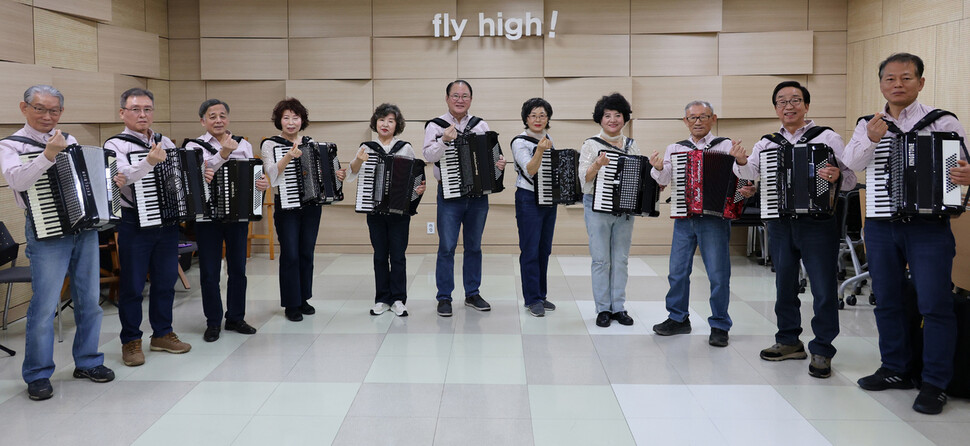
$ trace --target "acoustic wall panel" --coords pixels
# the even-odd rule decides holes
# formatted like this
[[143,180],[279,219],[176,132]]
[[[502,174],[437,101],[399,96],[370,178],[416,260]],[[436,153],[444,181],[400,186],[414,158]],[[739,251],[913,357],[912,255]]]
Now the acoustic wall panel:
[[285,86],[285,96],[297,98],[308,110],[310,122],[337,121],[369,121],[374,108],[373,87],[374,81],[366,80],[287,80]]
[[777,118],[773,119],[722,119],[718,121],[718,135],[731,138],[734,140],[740,139],[747,153],[750,155],[753,147],[763,135],[780,131],[781,126],[780,121]]
[[287,39],[240,39],[202,38],[200,42],[201,74],[203,79],[226,80],[269,80],[274,79],[285,80],[288,75],[288,56]]
[[[934,106],[951,111],[962,118],[970,115],[970,95],[966,94],[967,81],[970,77],[970,55],[964,46],[970,41],[970,20],[963,20],[958,22],[953,22],[937,27],[937,63],[932,69],[935,74],[935,99]],[[955,92],[964,92],[956,95]]]
[[538,38],[526,38],[516,41],[512,41],[503,38],[483,37],[464,37],[458,43],[458,50],[457,61],[459,78],[478,77],[505,78],[541,77],[543,73],[543,40]]
[[847,30],[848,5],[848,0],[809,0],[808,5],[808,29],[818,32],[821,31],[843,31]]
[[34,31],[32,14],[34,9],[29,6],[4,0],[0,5],[0,42],[4,42],[0,47],[0,60],[32,64],[34,60],[34,40],[33,35]]
[[140,31],[146,31],[146,0],[111,0],[111,17],[110,24],[115,26]]
[[165,38],[158,38],[159,56],[159,77],[162,79],[170,79],[171,75],[170,68],[170,51],[169,40]]
[[115,94],[115,75],[108,73],[87,72],[62,69],[54,69],[52,83],[65,95],[65,110],[60,120],[61,123],[95,123],[116,122],[118,118],[118,103]]
[[672,77],[633,77],[633,94],[634,114],[635,118],[644,119],[672,118],[677,119],[684,117],[684,107],[691,101],[700,100],[709,102],[714,108],[715,114],[721,115],[722,80],[717,76],[699,76],[685,77],[676,76]]
[[285,97],[285,81],[206,81],[206,99],[217,98],[230,105],[230,118],[235,121],[271,122],[272,108],[277,102]]
[[791,0],[787,1],[765,0],[723,0],[723,19],[722,32],[757,32],[803,30],[807,29],[808,17],[808,0]]
[[594,2],[583,0],[544,0],[545,17],[551,17],[552,11],[558,11],[558,17],[556,29],[556,39],[563,35],[598,35],[611,34],[628,35],[630,31],[630,0],[603,0]]
[[147,32],[104,24],[98,24],[98,67],[100,72],[116,73],[155,78],[160,77],[160,61],[158,36]]
[[372,13],[371,2],[357,2],[341,0],[289,0],[288,5],[288,29],[290,38],[325,37],[346,37],[351,36],[370,37],[372,30]]
[[522,78],[520,79],[467,79],[474,90],[474,106],[472,110],[474,115],[482,117],[490,122],[494,120],[509,120],[521,123],[521,106],[527,100],[534,97],[541,97],[543,92],[543,82],[541,78]]
[[847,44],[847,69],[846,94],[846,121],[843,128],[848,129],[855,129],[855,119],[868,113],[864,113],[863,98],[864,72],[867,68],[864,64],[864,43],[860,42],[856,42]]
[[724,75],[792,74],[804,74],[811,73],[813,68],[813,31],[780,31],[778,32],[732,33],[722,33],[718,36],[719,44],[719,74]]
[[883,0],[854,0],[848,3],[847,30],[847,41],[851,43],[857,41],[875,38],[883,34]]
[[[378,79],[374,81],[374,104],[379,104],[385,102],[394,103],[400,107],[406,119],[410,120],[418,120],[422,122],[441,115],[447,112],[446,95],[445,88],[454,78],[444,79],[424,79],[404,80],[390,79],[384,80]],[[476,113],[474,98],[470,111],[472,115]]]
[[908,0],[898,2],[899,12],[899,31],[907,31],[945,23],[954,19],[954,11],[960,11],[963,7],[964,0]]
[[[0,123],[15,125],[18,129],[25,123],[25,119],[19,109],[18,105],[23,99],[23,93],[31,86],[37,84],[53,84],[53,70],[48,67],[10,62],[0,62],[0,104],[5,104],[0,109]],[[4,136],[10,134],[5,132]]]
[[160,36],[158,37],[169,38],[168,4],[167,0],[145,0],[145,31]]
[[371,61],[371,39],[367,37],[329,37],[327,38],[307,38],[289,39],[289,79],[370,79],[372,74]]
[[814,39],[813,68],[813,74],[846,74],[847,50],[846,32],[837,31],[835,32],[814,32]]
[[269,2],[261,0],[199,0],[199,20],[202,25],[200,32],[200,37],[242,37],[265,38],[284,38],[288,37],[287,24],[288,15],[286,3],[280,2]]
[[[804,84],[811,94],[812,101],[808,115],[808,119],[841,117],[845,116],[846,106],[846,75],[813,75],[807,77],[807,82]],[[837,131],[841,129],[834,127]]]
[[[549,78],[544,79],[544,97],[553,107],[555,111],[555,118],[564,119],[592,120],[593,111],[595,104],[602,96],[617,92],[623,95],[629,102],[632,98],[632,78],[626,77],[609,77],[605,78],[565,78],[561,79]],[[636,104],[631,103],[631,107],[636,111]]]
[[[662,155],[668,145],[684,139],[690,136],[689,131],[684,122],[678,119],[667,119],[663,120],[634,120],[631,125],[632,129],[632,136],[636,141],[642,155],[649,156],[655,151]],[[715,135],[719,135],[717,129],[713,129]]]
[[191,38],[198,39],[200,36],[200,15],[199,0],[167,0],[169,27],[168,25],[169,38],[174,39],[187,39]]
[[772,91],[777,84],[784,81],[793,80],[805,84],[806,76],[723,76],[722,81],[722,112],[717,114],[722,118],[776,118],[772,102]]
[[597,77],[630,76],[630,35],[591,35],[559,34],[554,38],[545,37],[544,52],[544,76],[549,77]]
[[101,22],[110,22],[112,19],[112,0],[33,0],[33,7],[39,8],[85,18]]
[[[575,150],[580,151],[585,140],[596,135],[601,131],[601,127],[590,118],[583,120],[567,120],[558,116],[558,114],[554,114],[548,132],[557,148],[571,148]],[[632,136],[632,124],[627,124],[623,131],[625,135]],[[553,105],[555,111],[555,104]]]
[[716,34],[648,34],[631,36],[631,75],[636,76],[712,76],[718,74],[717,58],[718,54],[718,42]]
[[183,122],[198,123],[199,119],[198,110],[201,103],[207,99],[206,95],[205,84],[203,81],[170,81],[169,85],[170,93],[170,105],[171,109],[170,116],[172,122]]
[[426,37],[416,38],[373,38],[373,61],[374,79],[400,79],[453,78],[457,76],[457,44],[449,40]]
[[720,31],[722,27],[722,0],[683,0],[674,2],[661,1],[631,2],[631,33],[637,34],[644,33],[692,33],[715,32]]
[[171,80],[201,80],[201,64],[200,39],[172,39],[168,40],[169,48],[169,68]]
[[[449,20],[456,20],[459,24],[461,20],[456,13],[456,0],[431,0],[419,2],[402,2],[398,0],[372,0],[373,10],[373,37],[405,36],[434,36],[434,28],[432,20],[436,14],[449,14]],[[454,36],[454,32],[446,33],[444,26],[440,26],[439,33],[442,37],[446,35]]]
[[35,63],[39,65],[93,72],[98,70],[98,50],[97,23],[50,11],[35,8],[33,13]]
[[170,86],[170,81],[149,79],[147,82],[147,88],[154,94],[154,120],[158,122],[167,122],[171,121],[171,104],[170,99],[171,95]]

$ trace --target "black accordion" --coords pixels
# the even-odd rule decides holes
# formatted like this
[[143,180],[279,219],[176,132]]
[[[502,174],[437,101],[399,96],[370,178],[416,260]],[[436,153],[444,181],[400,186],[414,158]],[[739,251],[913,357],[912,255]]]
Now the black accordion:
[[959,135],[953,132],[913,132],[884,137],[877,145],[873,159],[867,167],[866,190],[866,219],[893,220],[917,216],[944,215],[959,215],[965,210],[966,200],[961,198],[961,188],[950,180],[949,169],[957,166],[963,141]]
[[[119,189],[113,178],[117,174],[116,153],[112,150],[106,150],[101,147],[74,144],[66,148],[56,156],[54,164],[27,190],[20,193],[27,205],[28,217],[32,221],[38,240],[55,238],[91,229],[106,229],[120,222],[121,206]],[[20,155],[21,162],[26,164],[43,155],[42,151]]]
[[[328,142],[318,143],[305,137],[302,144],[297,147],[303,152],[300,157],[291,161],[284,169],[282,173],[282,182],[279,187],[280,202],[278,204],[281,209],[293,209],[308,205],[331,204],[344,199],[342,181],[336,178],[336,173],[340,168],[340,164],[337,158],[337,146],[333,143]],[[280,160],[292,146],[278,145],[274,149],[275,161]]]
[[425,168],[427,164],[422,160],[404,156],[389,156],[377,154],[371,154],[368,159],[362,164],[358,182],[355,212],[394,215],[415,215],[421,196],[415,192],[415,188],[426,180]]
[[257,221],[261,219],[264,193],[256,188],[256,180],[263,177],[263,161],[258,159],[229,159],[215,173],[211,182],[203,190],[207,210],[203,218],[198,218],[197,221],[214,221],[227,223]]
[[[186,221],[193,221],[200,217],[204,217],[206,212],[205,194],[203,190],[207,187],[204,177],[205,165],[201,148],[188,148],[176,149],[166,149],[166,159],[156,165],[141,179],[132,185],[132,189],[140,227],[145,228],[171,225]],[[129,157],[131,164],[139,162],[148,156],[148,151],[130,152]]]
[[784,216],[793,216],[806,215],[816,217],[826,217],[834,214],[839,187],[839,183],[833,184],[817,175],[818,170],[829,165],[837,166],[834,152],[827,144],[813,143],[801,143],[764,150],[760,152],[760,179],[761,197],[760,206],[762,219],[772,219]]
[[533,183],[535,191],[536,203],[540,206],[570,205],[582,201],[582,192],[579,180],[579,152],[572,149],[558,149],[550,148],[543,153],[538,171],[533,178]]
[[738,218],[742,211],[744,199],[740,191],[748,182],[739,179],[733,174],[734,157],[728,154],[703,150],[691,150],[691,151],[675,153],[670,156],[672,171],[671,218],[685,218],[692,215],[711,215],[729,219]]
[[647,157],[635,155],[628,155],[602,149],[599,154],[605,154],[609,161],[607,165],[602,167],[597,174],[594,185],[593,201],[592,206],[593,211],[618,215],[628,214],[655,217],[659,216],[658,206],[660,187],[650,175],[651,165]]
[[502,153],[498,139],[498,133],[491,130],[483,134],[471,133],[461,133],[454,141],[454,145],[447,148],[438,164],[440,169],[444,199],[453,199],[463,197],[477,197],[500,192],[504,189],[503,181],[504,177],[504,170],[496,166]]

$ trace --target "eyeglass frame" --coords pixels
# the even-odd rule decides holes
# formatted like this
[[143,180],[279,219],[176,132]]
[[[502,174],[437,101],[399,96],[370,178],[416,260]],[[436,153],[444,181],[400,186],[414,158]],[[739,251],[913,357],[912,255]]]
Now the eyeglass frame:
[[466,94],[460,95],[456,94],[452,94],[448,96],[452,101],[464,100],[466,101],[471,99],[473,97],[469,94],[465,95]]
[[34,110],[34,112],[40,115],[48,114],[52,117],[56,117],[60,115],[63,111],[63,107],[59,107],[55,109],[49,109],[44,107],[33,105],[35,104],[26,103],[30,108]]
[[701,115],[699,116],[685,116],[684,119],[687,123],[703,122],[707,122],[709,120],[714,116],[712,115]]
[[143,113],[147,115],[151,114],[155,111],[155,107],[141,108],[133,108],[121,107],[122,110],[129,111],[134,113],[137,115]]
[[796,97],[789,100],[775,100],[775,107],[782,109],[786,108],[789,104],[795,107],[805,102],[803,98]]

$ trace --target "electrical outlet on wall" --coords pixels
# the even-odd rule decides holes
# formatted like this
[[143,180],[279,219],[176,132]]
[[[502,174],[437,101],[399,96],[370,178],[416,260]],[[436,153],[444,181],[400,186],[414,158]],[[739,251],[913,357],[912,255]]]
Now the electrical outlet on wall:
[[427,222],[427,234],[434,234],[435,232],[435,223],[433,222]]

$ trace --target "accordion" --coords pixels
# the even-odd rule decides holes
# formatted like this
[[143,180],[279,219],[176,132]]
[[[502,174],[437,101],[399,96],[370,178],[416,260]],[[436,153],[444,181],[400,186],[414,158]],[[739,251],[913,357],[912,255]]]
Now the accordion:
[[[167,156],[164,161],[157,164],[143,178],[132,185],[135,209],[137,210],[139,227],[144,228],[171,225],[186,221],[191,221],[205,215],[206,209],[203,189],[207,187],[203,173],[205,169],[201,148],[184,148],[182,149],[166,149]],[[139,162],[148,156],[148,151],[130,152],[129,157],[132,164]]]
[[582,201],[582,192],[579,180],[579,152],[572,149],[557,149],[551,148],[543,152],[539,168],[533,179],[537,206],[554,206],[558,204],[569,205]]
[[635,155],[627,155],[602,149],[598,154],[605,154],[610,162],[601,168],[595,179],[592,209],[597,212],[610,213],[616,215],[629,214],[656,217],[660,215],[657,206],[660,190],[659,186],[649,173],[651,166],[647,157]]
[[367,161],[362,164],[357,186],[356,212],[380,214],[405,215],[415,215],[421,196],[414,191],[426,178],[425,169],[426,163],[422,160],[404,156],[388,156],[376,154],[371,154]]
[[965,210],[966,200],[961,198],[961,187],[950,181],[949,168],[956,167],[963,140],[958,134],[951,132],[912,132],[883,138],[876,147],[874,157],[867,168],[866,191],[866,219],[891,220],[924,215],[959,215]]
[[744,199],[739,190],[748,183],[738,179],[733,173],[734,157],[728,154],[702,150],[691,150],[686,152],[675,153],[670,156],[672,171],[671,218],[683,218],[693,215],[711,215],[729,219],[738,218],[742,211]]
[[789,216],[805,215],[823,217],[834,215],[836,200],[839,188],[837,184],[833,184],[817,175],[818,170],[830,164],[837,166],[833,150],[827,144],[809,143],[786,146],[760,151],[761,189],[761,197],[760,206],[762,219],[774,219],[784,215]]
[[[334,202],[343,200],[342,181],[336,178],[336,173],[340,168],[340,164],[337,158],[337,145],[328,142],[318,143],[305,138],[303,143],[297,147],[303,152],[300,157],[291,161],[284,169],[282,173],[282,182],[279,188],[280,200],[279,205],[281,209],[294,209],[310,204],[330,204]],[[275,161],[280,160],[291,147],[278,144],[274,149]]]
[[238,222],[257,221],[262,218],[262,209],[264,193],[256,188],[256,181],[263,176],[262,161],[258,159],[229,159],[215,173],[211,182],[203,190],[206,206],[204,217],[198,218],[197,221],[215,221],[229,223]]
[[[27,190],[20,193],[27,204],[28,217],[33,224],[38,240],[50,239],[90,229],[101,230],[119,223],[121,210],[120,191],[113,178],[117,173],[116,155],[114,151],[94,146],[83,146],[74,144],[68,147],[57,155],[53,165]],[[42,151],[20,155],[21,162],[25,164],[42,155]]]
[[504,189],[503,181],[504,177],[504,171],[496,166],[502,153],[498,140],[498,133],[491,130],[483,134],[469,133],[460,134],[455,140],[455,144],[447,149],[438,164],[440,169],[444,199],[453,199],[463,197],[477,197],[500,192]]

